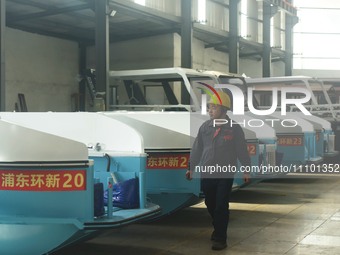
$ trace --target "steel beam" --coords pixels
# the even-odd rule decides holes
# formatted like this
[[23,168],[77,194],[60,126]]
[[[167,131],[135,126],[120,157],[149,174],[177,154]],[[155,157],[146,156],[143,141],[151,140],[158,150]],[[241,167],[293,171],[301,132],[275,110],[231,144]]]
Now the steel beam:
[[245,58],[250,58],[256,56],[260,56],[258,57],[260,61],[261,59],[261,53],[257,52],[254,52],[250,53],[242,53],[241,52],[240,57]]
[[229,5],[229,32],[230,36],[228,45],[229,51],[229,72],[234,73],[238,73],[239,71],[239,33],[238,35],[239,25],[238,17],[239,11],[239,0],[230,0]]
[[6,109],[6,100],[5,102],[6,97],[5,93],[6,91],[6,87],[5,82],[6,84],[5,75],[5,40],[6,20],[6,0],[0,0],[0,111],[5,111]]
[[274,6],[278,7],[283,10],[288,14],[292,16],[296,16],[297,14],[297,10],[293,5],[291,0],[265,0],[263,1]]
[[180,33],[178,30],[179,29],[161,29],[163,30],[154,31],[142,32],[129,35],[124,35],[120,36],[115,34],[111,34],[109,39],[110,43],[120,42],[122,41],[133,40],[141,38],[149,37],[153,36],[170,34],[175,33],[181,34]]
[[[109,32],[108,9],[108,5],[107,0],[95,0],[95,14],[96,18],[95,33],[95,50],[96,62],[95,60],[96,66],[96,93],[105,93],[105,98],[103,99],[107,99],[108,95],[107,90],[108,92],[109,76]],[[105,100],[106,109],[108,105],[108,100]]]
[[[29,26],[33,29],[37,28],[37,31],[42,30],[47,32],[47,34],[49,30],[53,30],[56,28],[65,30],[74,37],[83,37],[84,33],[89,38],[93,39],[94,35],[94,29],[84,28],[78,27],[68,24],[65,22],[58,22],[45,19],[46,20],[34,20],[30,21],[30,25]],[[24,27],[28,25],[26,24],[19,23],[17,24],[7,24],[8,27],[13,27],[17,26],[18,27],[22,26]]]
[[82,5],[68,6],[69,7],[51,9],[44,11],[36,13],[29,14],[13,17],[12,17],[7,20],[8,24],[15,23],[21,21],[39,18],[55,15],[59,14],[63,14],[68,12],[72,12],[87,9],[88,9],[92,6],[89,4],[80,4]]
[[229,38],[225,40],[217,43],[213,43],[205,45],[205,48],[214,48],[228,45],[229,43]]
[[[35,2],[31,0],[11,0],[11,2],[12,2],[23,5],[36,7],[46,11],[47,10],[52,10],[56,8],[48,4],[40,2]],[[90,21],[92,21],[94,24],[95,20],[94,17],[89,16],[84,14],[73,12],[71,13],[64,13],[64,14],[69,16],[76,17]],[[93,2],[92,4],[89,6],[93,6]]]

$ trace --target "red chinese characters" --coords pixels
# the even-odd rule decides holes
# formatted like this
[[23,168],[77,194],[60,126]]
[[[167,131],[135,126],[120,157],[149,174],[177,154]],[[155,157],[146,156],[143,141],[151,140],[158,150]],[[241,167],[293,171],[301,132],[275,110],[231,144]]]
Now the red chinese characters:
[[0,170],[0,190],[32,191],[67,191],[86,190],[86,170]]
[[175,154],[150,153],[148,158],[147,161],[147,169],[188,169],[189,155],[189,153],[184,154],[173,153]]

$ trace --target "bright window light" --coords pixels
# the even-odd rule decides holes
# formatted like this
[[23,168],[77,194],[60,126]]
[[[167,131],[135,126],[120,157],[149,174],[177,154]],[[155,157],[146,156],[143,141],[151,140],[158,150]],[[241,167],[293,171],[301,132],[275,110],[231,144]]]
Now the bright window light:
[[134,2],[137,4],[144,6],[145,6],[146,2],[145,4],[146,0],[135,0]]
[[274,24],[274,20],[273,16],[270,20],[270,41],[271,47],[274,47],[275,43],[274,41],[275,39],[274,35],[275,33]]
[[[338,49],[340,42],[340,27],[333,24],[338,24],[340,20],[339,2],[327,0],[320,2],[314,1],[304,1],[300,0],[293,3],[299,8],[298,11],[299,22],[294,27],[294,54],[293,69],[308,69],[331,70],[340,70],[339,61],[340,63],[340,53]],[[337,6],[333,5],[337,2]]]
[[200,23],[204,23],[205,25],[206,21],[206,0],[198,0],[198,22]]
[[248,16],[247,4],[248,0],[242,0],[241,3],[241,36],[245,38],[246,38],[248,37],[247,32],[248,34],[247,14]]

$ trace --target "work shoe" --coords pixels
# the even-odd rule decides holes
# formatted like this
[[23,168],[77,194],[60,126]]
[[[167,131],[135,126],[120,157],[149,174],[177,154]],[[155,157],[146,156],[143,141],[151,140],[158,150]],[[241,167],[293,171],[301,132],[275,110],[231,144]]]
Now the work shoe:
[[211,250],[222,250],[226,248],[227,246],[226,242],[220,242],[214,241],[211,248],[213,249]]

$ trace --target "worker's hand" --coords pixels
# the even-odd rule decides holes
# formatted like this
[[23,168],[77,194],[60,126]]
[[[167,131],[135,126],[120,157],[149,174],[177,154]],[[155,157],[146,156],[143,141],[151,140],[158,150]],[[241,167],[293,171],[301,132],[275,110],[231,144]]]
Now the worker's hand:
[[249,183],[250,181],[250,174],[248,173],[244,173],[243,176],[244,183]]
[[192,171],[188,170],[187,170],[185,175],[187,180],[192,180]]

